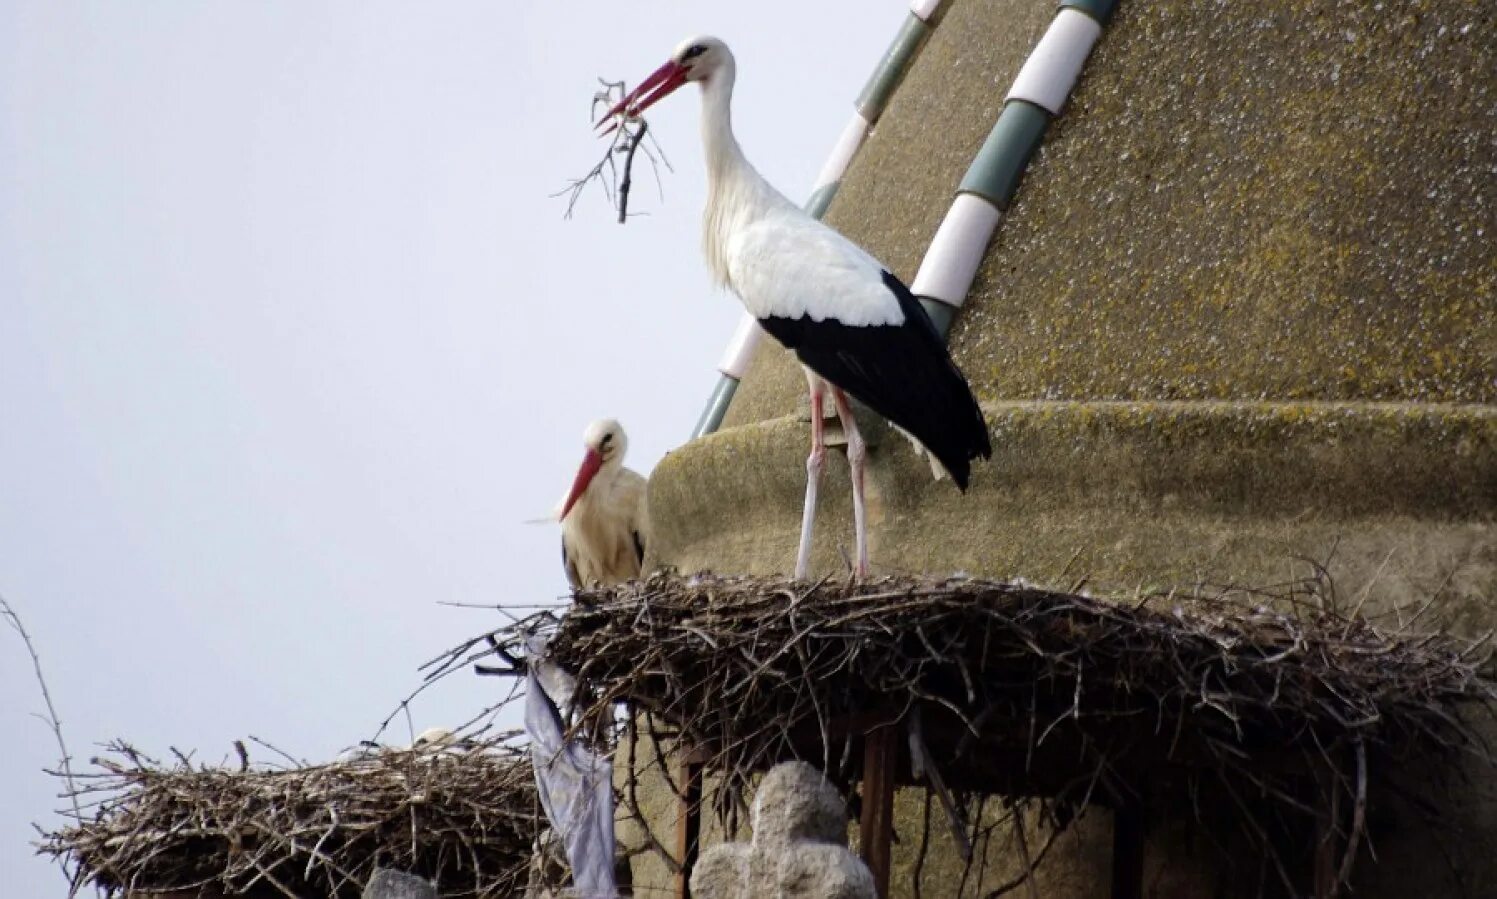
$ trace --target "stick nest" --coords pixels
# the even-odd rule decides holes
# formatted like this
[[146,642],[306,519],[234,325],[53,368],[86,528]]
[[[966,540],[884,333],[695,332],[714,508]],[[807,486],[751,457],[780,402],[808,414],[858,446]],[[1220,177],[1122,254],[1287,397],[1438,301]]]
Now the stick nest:
[[[573,733],[594,738],[610,730],[630,747],[675,741],[691,747],[714,775],[718,813],[736,816],[753,774],[789,757],[811,761],[845,783],[858,774],[861,735],[883,724],[903,727],[899,780],[926,783],[940,798],[959,842],[973,847],[982,814],[952,795],[1033,796],[1074,811],[1092,801],[1117,806],[1182,785],[1197,808],[1228,809],[1236,836],[1272,854],[1287,841],[1306,845],[1304,826],[1337,836],[1337,871],[1344,882],[1365,831],[1368,767],[1428,752],[1484,751],[1464,715],[1467,706],[1492,707],[1497,691],[1483,672],[1485,642],[1412,632],[1423,610],[1393,610],[1398,621],[1373,621],[1340,609],[1323,578],[1263,591],[1223,590],[1132,597],[1120,602],[1017,584],[965,579],[892,578],[863,585],[764,578],[656,575],[644,581],[580,592],[563,617],[540,613],[458,647],[447,659],[451,669],[487,655],[515,662],[527,632],[546,633],[552,658],[579,678]],[[627,725],[613,725],[618,702],[633,708]],[[1293,865],[1275,853],[1274,863],[1287,886]],[[658,771],[669,779],[672,769],[656,749]],[[655,741],[634,741],[640,727],[649,727]]]
[[76,776],[88,819],[45,836],[40,851],[60,858],[73,872],[74,891],[90,883],[109,896],[205,890],[230,895],[305,897],[358,897],[375,866],[393,867],[435,880],[443,897],[509,897],[522,893],[534,838],[543,825],[527,755],[502,743],[375,751],[350,761],[285,769],[194,767],[186,758],[166,767],[117,742],[110,756],[94,760],[97,770]]

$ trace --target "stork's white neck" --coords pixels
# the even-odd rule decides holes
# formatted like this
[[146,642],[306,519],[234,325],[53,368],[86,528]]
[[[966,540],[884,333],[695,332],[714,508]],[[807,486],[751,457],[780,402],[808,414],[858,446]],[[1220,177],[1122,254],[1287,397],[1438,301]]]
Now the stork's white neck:
[[752,169],[744,156],[733,132],[731,117],[731,101],[735,78],[734,66],[730,61],[702,83],[702,110],[701,129],[709,178],[712,183],[733,175],[739,169]]
[[715,279],[720,285],[731,286],[726,259],[726,247],[734,231],[751,223],[780,204],[790,204],[757,171],[746,159],[733,132],[731,118],[731,102],[735,76],[735,67],[731,59],[702,83],[702,133],[708,178],[708,194],[704,217],[704,251]]

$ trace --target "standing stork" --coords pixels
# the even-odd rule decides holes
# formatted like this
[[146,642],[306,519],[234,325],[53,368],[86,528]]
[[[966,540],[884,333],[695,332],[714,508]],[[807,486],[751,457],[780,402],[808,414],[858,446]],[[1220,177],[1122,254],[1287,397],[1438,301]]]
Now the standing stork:
[[607,418],[590,424],[584,434],[585,455],[560,511],[564,568],[573,589],[597,584],[612,585],[638,577],[644,557],[647,533],[646,479],[623,465],[628,440],[618,422]]
[[702,89],[702,131],[709,181],[704,221],[704,249],[716,282],[733,290],[766,331],[795,353],[806,370],[810,394],[812,443],[807,463],[807,486],[795,575],[804,579],[808,573],[817,491],[825,453],[823,414],[825,395],[830,395],[845,432],[852,485],[857,552],[856,577],[865,578],[869,570],[863,490],[865,447],[848,401],[850,394],[890,421],[930,454],[965,492],[972,459],[991,455],[986,423],[964,377],[955,366],[927,314],[913,294],[874,257],[830,227],[809,216],[769,184],[745,158],[732,132],[730,106],[736,71],[734,56],[721,40],[705,36],[684,41],[666,62],[614,107],[605,119],[637,115],[690,81]]

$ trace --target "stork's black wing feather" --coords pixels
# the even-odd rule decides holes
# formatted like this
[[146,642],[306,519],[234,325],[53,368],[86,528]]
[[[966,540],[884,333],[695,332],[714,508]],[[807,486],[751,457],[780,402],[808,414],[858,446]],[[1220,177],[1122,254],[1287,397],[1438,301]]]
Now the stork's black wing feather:
[[906,431],[936,456],[962,490],[967,488],[971,459],[990,456],[991,449],[985,420],[965,378],[955,366],[927,313],[907,287],[890,273],[883,272],[883,282],[898,299],[905,321],[898,325],[850,326],[829,318],[818,322],[807,316],[793,318],[776,316],[759,319],[764,329],[797,355],[801,362],[831,384],[837,386]]
[[631,534],[638,562],[642,567],[645,555],[645,546],[641,533],[634,529]]

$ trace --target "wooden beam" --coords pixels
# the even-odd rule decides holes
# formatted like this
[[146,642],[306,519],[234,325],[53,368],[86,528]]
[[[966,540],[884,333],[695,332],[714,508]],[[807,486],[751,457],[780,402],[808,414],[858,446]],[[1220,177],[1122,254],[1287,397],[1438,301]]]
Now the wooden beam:
[[1339,804],[1340,792],[1338,786],[1330,776],[1324,774],[1319,778],[1321,783],[1324,809],[1320,818],[1313,860],[1313,896],[1317,899],[1335,899],[1340,888],[1337,860],[1337,823],[1340,816]]
[[1115,810],[1113,818],[1113,849],[1111,899],[1143,899],[1144,854],[1146,841],[1145,819],[1141,796],[1124,800]]
[[675,892],[679,899],[690,899],[690,877],[700,850],[700,833],[703,766],[697,753],[688,750],[682,753],[680,766],[683,794],[680,799],[676,836],[676,856],[681,865],[676,876]]
[[863,780],[860,838],[861,855],[873,875],[878,896],[885,899],[890,895],[889,889],[891,868],[895,784],[901,728],[897,725],[888,725],[866,733],[864,739]]

